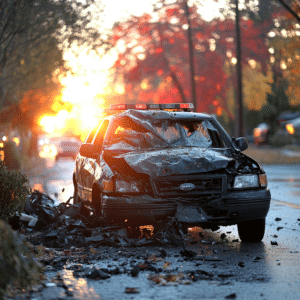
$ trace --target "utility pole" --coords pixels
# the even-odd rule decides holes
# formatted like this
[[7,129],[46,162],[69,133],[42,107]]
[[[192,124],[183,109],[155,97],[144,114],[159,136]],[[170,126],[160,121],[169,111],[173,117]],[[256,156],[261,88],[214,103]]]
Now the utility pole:
[[188,26],[187,32],[188,32],[189,53],[189,58],[190,64],[189,62],[190,69],[191,85],[192,97],[192,101],[194,105],[194,111],[197,112],[197,99],[196,94],[195,77],[194,58],[193,42],[192,37],[192,31],[190,19],[189,15],[188,0],[185,0],[185,12],[187,20]]
[[237,53],[236,57],[237,61],[236,66],[237,81],[236,102],[235,124],[235,128],[234,132],[236,137],[244,136],[243,114],[243,103],[242,82],[242,68],[241,59],[242,55],[241,42],[240,28],[239,19],[239,0],[236,0],[236,6],[235,10],[236,16],[236,49]]

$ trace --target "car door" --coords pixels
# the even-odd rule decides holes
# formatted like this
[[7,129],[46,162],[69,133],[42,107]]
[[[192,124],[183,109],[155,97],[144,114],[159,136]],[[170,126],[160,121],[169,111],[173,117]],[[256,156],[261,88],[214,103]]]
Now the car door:
[[[82,179],[81,177],[82,183],[82,193],[83,199],[87,200],[92,201],[92,188],[95,181],[95,173],[97,168],[99,168],[99,164],[96,163],[96,160],[100,161],[99,160],[98,158],[84,158],[84,160],[82,168],[81,167],[82,173],[81,172]],[[109,119],[105,119],[101,124],[98,129],[92,142],[94,146],[99,157],[100,154],[102,150],[102,146],[106,131],[109,123]]]
[[[86,181],[86,175],[85,166],[88,162],[88,158],[81,155],[78,155],[76,159],[75,166],[75,177],[77,185],[78,190],[78,194],[81,199],[88,199],[85,197],[86,191],[85,193]],[[94,127],[87,137],[84,143],[91,143],[94,139],[98,129],[101,124],[98,124],[98,125]]]

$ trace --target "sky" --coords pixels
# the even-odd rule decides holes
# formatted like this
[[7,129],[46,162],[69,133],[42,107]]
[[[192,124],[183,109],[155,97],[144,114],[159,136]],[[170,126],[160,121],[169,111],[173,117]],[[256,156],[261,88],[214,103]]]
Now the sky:
[[149,12],[152,8],[152,4],[156,2],[155,0],[102,0],[102,1],[105,6],[105,11],[103,17],[104,17],[104,21],[107,27],[112,27],[113,23],[120,20],[124,17],[131,15],[140,15],[144,13],[145,12]]

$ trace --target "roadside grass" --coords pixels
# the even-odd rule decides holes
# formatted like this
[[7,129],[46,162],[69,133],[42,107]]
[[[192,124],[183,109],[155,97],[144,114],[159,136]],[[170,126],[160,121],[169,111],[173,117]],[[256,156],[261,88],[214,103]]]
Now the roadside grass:
[[[296,146],[287,146],[280,148],[274,148],[270,146],[260,146],[252,145],[250,144],[248,149],[242,152],[245,154],[249,156],[255,160],[260,164],[264,164],[268,165],[273,164],[300,164],[300,147]],[[284,150],[289,150],[296,154],[299,153],[299,155],[287,155],[286,151]]]

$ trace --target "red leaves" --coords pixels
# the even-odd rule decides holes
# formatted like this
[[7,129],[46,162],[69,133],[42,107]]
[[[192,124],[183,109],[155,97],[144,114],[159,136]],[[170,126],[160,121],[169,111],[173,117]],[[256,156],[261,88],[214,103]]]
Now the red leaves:
[[177,14],[178,14],[179,10],[178,8],[170,8],[166,10],[167,17],[169,17],[169,18]]
[[[186,20],[183,8],[179,4],[165,5],[159,12],[157,22],[152,22],[152,17],[146,14],[140,17],[134,17],[130,20],[120,25],[116,26],[114,40],[122,40],[126,50],[122,51],[123,58],[119,57],[115,65],[117,69],[116,74],[122,74],[126,85],[126,89],[140,101],[169,102],[182,102],[181,92],[188,99],[191,95],[191,89],[188,44],[187,36],[183,30],[177,30]],[[235,37],[236,39],[235,21],[231,19],[219,20],[212,22],[204,22],[194,9],[192,21],[194,47],[195,53],[194,58],[197,99],[199,99],[198,108],[209,111],[212,106],[213,101],[219,97],[226,99],[227,77],[224,71],[224,64],[228,59],[225,53],[230,52],[234,58],[236,48]],[[264,66],[264,62],[268,60],[269,55],[268,48],[263,38],[270,29],[270,21],[265,21],[261,27],[249,20],[241,19],[243,63],[248,65],[248,59],[254,59]],[[136,51],[136,47],[143,47],[142,53],[146,56],[142,61],[136,55],[142,51]],[[141,83],[144,79],[151,83],[147,89],[142,90]],[[214,51],[209,50],[213,39],[215,46]],[[126,64],[121,64],[121,61],[126,61]],[[220,106],[218,113],[222,112]]]

